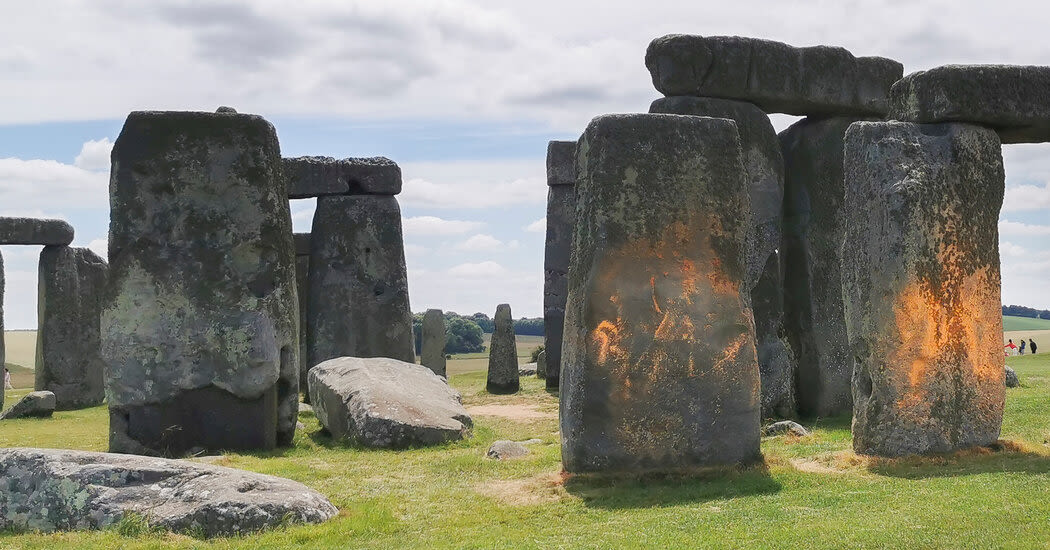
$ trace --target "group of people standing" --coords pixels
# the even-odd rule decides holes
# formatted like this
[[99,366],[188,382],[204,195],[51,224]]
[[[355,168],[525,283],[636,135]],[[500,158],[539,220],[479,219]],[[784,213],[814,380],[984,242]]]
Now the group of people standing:
[[[1020,340],[1020,346],[1014,344],[1012,339],[1009,339],[1007,344],[1004,347],[1005,354],[1009,356],[1014,355],[1025,355],[1026,341],[1023,339]],[[1037,345],[1031,338],[1027,342],[1030,354],[1037,354]]]

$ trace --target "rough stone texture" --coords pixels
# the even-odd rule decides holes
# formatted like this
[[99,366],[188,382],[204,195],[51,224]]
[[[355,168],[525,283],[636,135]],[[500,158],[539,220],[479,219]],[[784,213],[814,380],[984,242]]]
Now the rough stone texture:
[[839,117],[824,119],[804,119],[780,133],[785,164],[784,235],[782,250],[784,276],[785,330],[797,362],[796,395],[799,413],[806,416],[827,416],[848,412],[852,407],[851,382],[853,363],[848,349],[841,279],[841,246],[845,222],[843,208],[844,193],[843,142],[845,131],[856,119]]
[[784,193],[784,164],[777,136],[767,115],[751,103],[721,99],[679,96],[659,99],[651,103],[650,112],[723,118],[736,121],[743,152],[751,204],[746,263],[746,283],[756,323],[757,345],[762,386],[762,416],[791,416],[795,410],[794,383],[796,367],[793,354],[783,334],[783,291],[778,251],[782,241],[782,212]]
[[129,512],[146,517],[151,525],[174,531],[211,537],[251,533],[289,523],[320,523],[333,517],[339,512],[323,495],[297,482],[277,477],[195,462],[116,454],[68,450],[10,448],[0,450],[0,529],[47,531],[102,529],[117,523]]
[[1018,376],[1015,371],[1011,367],[1007,366],[1005,369],[1005,386],[1009,388],[1020,387],[1020,382]]
[[56,395],[58,410],[70,410],[100,405],[105,398],[104,377],[104,363],[102,359],[99,324],[102,293],[106,283],[108,267],[105,261],[89,249],[63,246],[48,246],[41,251],[38,274],[38,324],[35,369],[35,389],[51,391]]
[[590,122],[577,149],[577,215],[570,271],[560,405],[563,464],[568,472],[637,472],[755,461],[759,458],[760,385],[752,314],[746,300],[745,257],[749,195],[736,123],[723,119],[657,114],[600,116]]
[[547,165],[548,195],[546,219],[546,235],[544,265],[544,346],[549,355],[546,363],[551,366],[546,373],[546,389],[558,390],[561,364],[565,308],[567,297],[567,280],[573,228],[575,221],[575,160],[576,142],[552,141],[548,143]]
[[311,238],[311,233],[294,233],[293,238],[296,256],[310,256]]
[[800,115],[883,115],[887,112],[889,88],[903,76],[903,67],[899,62],[879,57],[855,57],[844,48],[823,46],[797,48],[783,43],[753,38],[672,34],[652,40],[647,50],[645,61],[655,87],[666,96],[699,96],[742,100],[754,103],[767,112]]
[[380,157],[336,159],[331,157],[315,156],[284,159],[284,169],[288,182],[289,198],[295,199],[333,195],[395,195],[400,193],[402,186],[402,177],[400,167],[388,158]]
[[957,123],[926,125],[895,122],[860,122],[849,127],[845,142],[847,222],[843,247],[843,289],[850,346],[855,358],[853,440],[856,453],[886,456],[942,452],[994,443],[999,437],[1005,397],[997,223],[1005,186],[1000,140],[992,129]]
[[70,244],[74,237],[74,229],[70,224],[62,220],[50,219],[0,217],[0,245],[31,245],[62,246]]
[[388,357],[411,363],[415,361],[415,355],[400,211],[396,198],[391,196],[319,197],[313,222],[309,283],[307,346],[310,365],[316,365],[335,357]]
[[784,421],[776,422],[762,428],[762,436],[764,437],[788,434],[793,435],[798,437],[802,437],[810,435],[810,431],[801,425],[793,421],[786,420]]
[[498,460],[521,458],[531,453],[528,448],[524,443],[507,440],[498,440],[491,445],[486,454],[487,458]]
[[40,418],[47,417],[51,417],[56,408],[56,397],[54,393],[50,391],[33,391],[24,396],[9,409],[0,414],[0,420],[21,418],[36,417]]
[[970,122],[994,128],[1003,143],[1027,143],[1050,142],[1050,98],[1046,92],[1050,87],[1050,66],[976,65],[948,65],[909,74],[891,88],[889,119],[923,123],[946,122]]
[[296,282],[299,312],[299,351],[300,367],[299,388],[305,399],[309,400],[307,388],[307,372],[312,365],[308,362],[307,345],[307,337],[308,319],[307,310],[309,290],[308,282],[309,278],[309,272],[311,233],[294,233],[293,238],[296,256],[295,258]]
[[321,424],[334,438],[350,440],[373,448],[398,448],[438,444],[469,436],[472,420],[462,405],[460,394],[449,386],[445,380],[426,367],[393,359],[341,357],[320,364],[310,370],[309,385],[314,411]]
[[536,367],[536,374],[539,379],[545,379],[547,367],[546,366],[546,350],[542,350],[537,356]]
[[446,376],[446,359],[445,348],[447,337],[444,317],[442,311],[438,309],[428,309],[422,319],[422,331],[421,364],[430,369],[440,376]]
[[513,320],[509,304],[499,304],[494,316],[494,331],[491,337],[486,390],[491,393],[500,394],[514,393],[520,390],[519,369],[515,337],[513,327]]
[[519,377],[523,377],[534,376],[537,374],[537,363],[533,362],[531,363],[527,363],[519,366]]
[[262,449],[291,444],[297,416],[299,367],[297,302],[291,221],[277,138],[273,127],[259,116],[229,113],[132,112],[114,146],[110,186],[111,217],[109,237],[110,276],[101,313],[102,355],[107,364],[106,395],[110,409],[110,451],[179,455],[195,449],[208,451]]

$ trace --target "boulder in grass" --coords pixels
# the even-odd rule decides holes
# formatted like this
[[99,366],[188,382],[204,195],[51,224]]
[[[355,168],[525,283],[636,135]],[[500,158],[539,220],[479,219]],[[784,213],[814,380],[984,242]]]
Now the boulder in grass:
[[1006,387],[1012,388],[1019,387],[1020,383],[1019,378],[1016,372],[1011,367],[1007,366],[1005,369],[1005,383]]
[[538,363],[533,362],[524,364],[519,367],[519,377],[528,377],[535,376],[537,373]]
[[320,363],[309,371],[308,381],[311,403],[321,424],[334,438],[354,441],[364,446],[376,448],[399,448],[438,444],[467,437],[472,426],[472,420],[462,404],[460,394],[449,386],[444,378],[423,366],[388,358],[368,358],[340,357]]
[[525,441],[519,442],[507,440],[499,440],[494,442],[490,447],[486,454],[488,458],[499,460],[511,459],[524,457],[530,453],[528,446],[543,442],[539,439],[531,439]]
[[0,529],[52,531],[99,529],[115,524],[131,512],[146,517],[151,526],[210,537],[251,533],[293,522],[318,523],[334,517],[338,511],[323,495],[297,482],[277,477],[206,464],[133,455],[52,449],[11,448],[0,450]]
[[773,423],[762,428],[762,434],[764,437],[790,434],[795,436],[802,437],[810,435],[810,431],[803,426],[794,421],[786,420]]
[[56,407],[56,397],[54,393],[50,391],[33,391],[26,395],[9,409],[0,414],[0,420],[10,419],[35,417],[40,418],[51,417]]

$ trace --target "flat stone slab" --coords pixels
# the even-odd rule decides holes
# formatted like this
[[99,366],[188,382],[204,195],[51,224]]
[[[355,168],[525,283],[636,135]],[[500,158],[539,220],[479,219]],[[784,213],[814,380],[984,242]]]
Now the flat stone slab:
[[35,417],[40,418],[51,417],[56,408],[57,399],[54,393],[50,391],[34,391],[29,393],[17,402],[9,409],[0,414],[0,420]]
[[548,145],[546,162],[547,180],[548,185],[574,185],[576,181],[576,167],[575,163],[576,141],[550,141]]
[[767,112],[800,115],[884,115],[888,109],[888,95],[891,86],[903,76],[903,64],[883,57],[856,57],[843,48],[826,46],[794,47],[783,43],[753,38],[672,34],[655,39],[649,45],[645,60],[655,87],[666,96],[699,96],[742,100],[754,103]]
[[461,395],[449,386],[444,378],[423,366],[388,358],[365,358],[341,357],[326,361],[310,369],[308,379],[311,404],[320,423],[334,438],[350,440],[372,448],[398,448],[438,444],[464,438],[471,432],[472,420],[461,402]]
[[74,229],[69,223],[63,220],[8,217],[0,217],[0,245],[46,245],[59,246],[71,244],[74,237]]
[[400,168],[396,163],[385,157],[352,158],[340,159],[322,156],[306,156],[302,157],[283,159],[285,175],[288,182],[288,194],[291,199],[307,198],[330,195],[355,195],[362,194],[385,195],[398,195],[402,187],[402,177]]
[[10,448],[0,450],[0,529],[55,531],[101,529],[117,523],[128,513],[136,513],[147,518],[152,526],[211,537],[250,533],[291,523],[319,523],[334,517],[338,511],[324,496],[300,483],[277,477],[195,462],[130,455],[55,449]]
[[1050,142],[1050,66],[981,65],[948,65],[909,74],[891,88],[889,117],[896,120],[923,123],[948,122],[967,122],[979,124],[995,129],[1003,143],[1027,143]]

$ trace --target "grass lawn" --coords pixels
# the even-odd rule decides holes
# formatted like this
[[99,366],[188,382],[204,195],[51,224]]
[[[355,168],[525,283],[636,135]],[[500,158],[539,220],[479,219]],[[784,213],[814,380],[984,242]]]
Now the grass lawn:
[[1050,320],[1033,318],[1009,316],[1003,316],[1004,332],[1019,331],[1029,331],[1050,330]]
[[[298,431],[293,448],[265,454],[228,454],[221,464],[296,479],[328,495],[342,514],[323,525],[290,527],[254,536],[203,541],[168,533],[123,537],[116,531],[52,534],[10,534],[0,536],[0,548],[151,548],[184,547],[247,548],[619,548],[623,547],[804,548],[990,548],[1046,546],[1050,535],[1050,354],[1008,359],[1021,377],[1022,387],[1008,390],[1002,448],[924,459],[872,460],[851,454],[848,416],[806,422],[815,432],[806,438],[779,437],[763,439],[764,467],[711,473],[699,478],[661,477],[613,480],[562,477],[560,469],[555,397],[543,390],[539,379],[523,379],[523,391],[513,396],[490,396],[483,391],[484,371],[452,375],[451,383],[462,391],[467,407],[504,404],[507,411],[530,411],[530,415],[476,416],[473,439],[440,447],[397,452],[365,450],[334,443],[321,433],[311,412],[299,415],[307,429]],[[16,420],[0,422],[0,446],[34,446],[105,450],[107,425],[106,410],[102,407],[74,412],[58,412],[51,420]],[[544,440],[524,459],[497,463],[483,456],[495,439],[525,439],[534,437]]]

